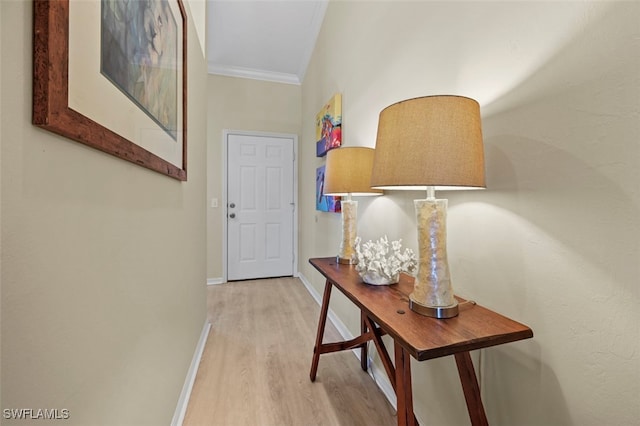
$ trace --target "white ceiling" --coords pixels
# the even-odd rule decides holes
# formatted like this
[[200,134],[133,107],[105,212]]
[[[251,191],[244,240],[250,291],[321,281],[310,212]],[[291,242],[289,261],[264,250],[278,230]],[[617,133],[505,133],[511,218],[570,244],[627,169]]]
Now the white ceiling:
[[209,73],[295,84],[301,84],[305,74],[326,9],[328,0],[209,0],[207,11],[207,56]]

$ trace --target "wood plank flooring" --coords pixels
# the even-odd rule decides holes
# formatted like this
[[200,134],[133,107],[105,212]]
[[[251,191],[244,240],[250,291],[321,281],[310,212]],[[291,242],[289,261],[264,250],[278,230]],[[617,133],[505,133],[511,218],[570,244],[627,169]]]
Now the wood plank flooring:
[[[358,360],[351,351],[321,355],[316,382],[312,383],[308,378],[319,313],[319,307],[299,280],[293,277],[228,283],[208,287],[208,316],[212,325],[196,378],[183,425],[188,426],[229,426],[346,425],[391,426],[396,424],[395,411],[367,373],[361,370]],[[329,322],[325,334],[325,342],[340,340],[340,336]]]

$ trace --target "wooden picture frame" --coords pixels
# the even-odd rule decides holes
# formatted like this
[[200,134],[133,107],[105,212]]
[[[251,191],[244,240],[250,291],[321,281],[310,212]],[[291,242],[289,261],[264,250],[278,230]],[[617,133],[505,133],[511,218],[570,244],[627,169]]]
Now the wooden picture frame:
[[[179,44],[181,51],[176,66],[182,66],[181,73],[182,77],[178,82],[178,102],[181,106],[180,117],[181,124],[176,133],[181,136],[181,141],[177,138],[175,150],[181,153],[180,160],[172,162],[144,148],[130,138],[122,137],[115,129],[111,129],[90,118],[81,111],[77,111],[69,106],[69,43],[70,28],[69,0],[34,0],[33,85],[33,124],[37,126],[123,159],[182,181],[187,181],[187,25],[185,9],[182,0],[168,0],[176,4],[181,16],[175,16],[175,20],[181,20],[182,25],[177,31]],[[100,93],[94,95],[99,99]]]

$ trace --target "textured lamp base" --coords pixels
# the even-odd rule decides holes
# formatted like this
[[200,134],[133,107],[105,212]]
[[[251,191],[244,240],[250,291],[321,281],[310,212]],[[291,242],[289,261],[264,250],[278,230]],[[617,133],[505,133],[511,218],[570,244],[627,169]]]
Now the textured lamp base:
[[453,305],[447,306],[426,306],[421,304],[413,299],[412,295],[410,295],[409,300],[409,306],[411,310],[421,315],[430,317],[435,318],[442,319],[451,318],[457,316],[459,312],[458,307],[458,303],[455,301]]
[[352,265],[357,264],[357,260],[352,258],[343,258],[338,255],[336,258],[336,259],[339,264],[343,264]]
[[418,229],[419,263],[418,272],[414,284],[414,291],[410,296],[410,310],[425,316],[441,319],[454,317],[458,315],[458,304],[454,296],[448,267],[446,244],[446,222],[447,200],[437,200],[433,197],[425,200],[415,200]]
[[351,200],[345,200],[341,202],[342,212],[341,216],[342,222],[342,239],[339,252],[337,259],[338,263],[343,264],[353,264],[356,262],[352,259],[355,253],[355,244],[357,225],[357,208],[358,202]]

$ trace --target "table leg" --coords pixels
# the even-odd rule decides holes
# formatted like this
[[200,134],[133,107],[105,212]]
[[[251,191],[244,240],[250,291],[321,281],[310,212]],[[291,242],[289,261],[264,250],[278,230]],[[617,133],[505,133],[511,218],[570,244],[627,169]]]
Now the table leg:
[[311,381],[314,382],[316,377],[320,354],[320,349],[323,339],[327,316],[332,285],[328,279],[325,284],[325,287],[323,295],[323,301],[320,314],[315,345],[310,374]]
[[471,358],[469,352],[455,353],[455,358],[462,386],[471,422],[473,426],[488,426],[488,423],[482,402],[480,391]]
[[382,340],[382,333],[380,329],[376,327],[374,322],[369,318],[365,316],[365,323],[373,332],[373,340],[379,355],[394,391],[396,390],[396,372],[389,355],[384,344]]
[[416,421],[413,412],[411,373],[411,367],[410,365],[411,359],[410,355],[398,342],[394,341],[395,363],[396,385],[397,407],[397,421],[399,426],[416,426]]
[[[361,345],[361,368],[364,372],[368,370],[368,357],[367,344],[366,342]],[[361,310],[361,335],[365,335],[368,330],[366,319],[366,314]]]

